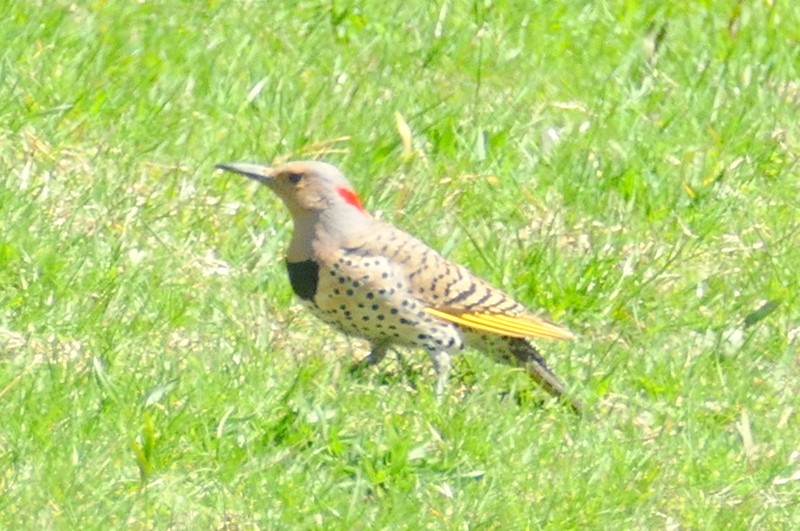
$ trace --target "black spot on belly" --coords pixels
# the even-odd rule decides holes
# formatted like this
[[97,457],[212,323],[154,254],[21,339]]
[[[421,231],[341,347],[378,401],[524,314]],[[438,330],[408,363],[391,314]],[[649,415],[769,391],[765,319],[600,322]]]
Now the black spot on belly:
[[290,282],[293,289],[297,296],[305,300],[313,301],[315,295],[317,290],[319,277],[319,265],[311,259],[303,262],[286,262]]

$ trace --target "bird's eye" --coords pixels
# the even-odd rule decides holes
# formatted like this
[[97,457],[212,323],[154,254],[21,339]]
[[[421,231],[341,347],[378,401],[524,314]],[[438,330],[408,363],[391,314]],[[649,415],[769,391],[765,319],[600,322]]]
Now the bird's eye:
[[297,184],[303,178],[303,174],[301,173],[290,173],[289,172],[288,177],[289,182],[293,184]]

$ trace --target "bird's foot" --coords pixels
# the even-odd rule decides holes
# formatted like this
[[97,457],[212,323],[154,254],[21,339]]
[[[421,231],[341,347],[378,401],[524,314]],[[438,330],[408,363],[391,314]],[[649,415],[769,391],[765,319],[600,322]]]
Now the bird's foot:
[[372,350],[366,357],[350,365],[349,371],[351,374],[360,372],[366,368],[374,366],[380,363],[386,356],[388,349],[388,344],[377,344],[379,345],[374,345]]

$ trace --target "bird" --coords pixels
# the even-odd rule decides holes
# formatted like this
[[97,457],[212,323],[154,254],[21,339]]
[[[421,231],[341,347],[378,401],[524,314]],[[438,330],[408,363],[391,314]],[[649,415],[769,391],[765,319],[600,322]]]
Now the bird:
[[430,357],[436,374],[435,395],[443,396],[451,368],[451,358],[468,347],[484,352],[497,361],[524,369],[536,383],[579,414],[584,409],[581,401],[568,393],[565,386],[547,365],[539,351],[529,340],[535,338],[567,340],[574,337],[568,329],[534,314],[523,305],[462,266],[448,259],[418,239],[391,224],[377,219],[367,212],[352,184],[336,166],[322,161],[304,160],[271,165],[246,162],[218,163],[217,169],[242,175],[269,188],[287,207],[293,222],[293,232],[286,253],[285,262],[292,290],[322,321],[349,335],[364,338],[371,344],[371,351],[355,365],[361,367],[378,365],[391,347],[422,348]]

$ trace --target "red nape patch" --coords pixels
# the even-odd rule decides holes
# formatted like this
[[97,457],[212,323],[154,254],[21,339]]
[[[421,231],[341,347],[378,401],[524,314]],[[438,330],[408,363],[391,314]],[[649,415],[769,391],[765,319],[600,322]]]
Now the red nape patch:
[[361,211],[366,212],[364,208],[358,195],[354,191],[344,188],[340,187],[336,189],[339,195],[349,204],[355,207]]

